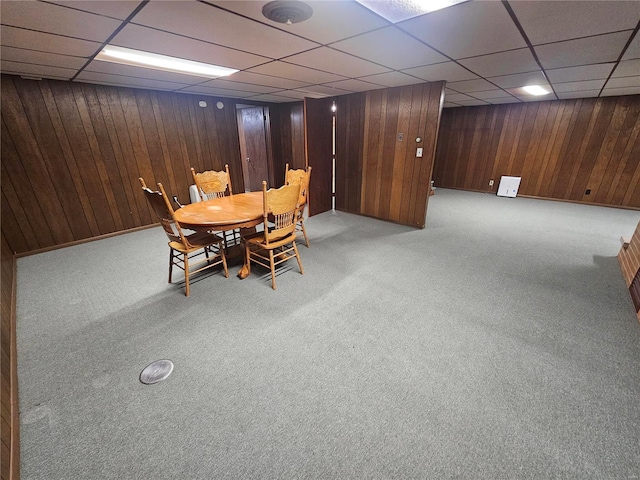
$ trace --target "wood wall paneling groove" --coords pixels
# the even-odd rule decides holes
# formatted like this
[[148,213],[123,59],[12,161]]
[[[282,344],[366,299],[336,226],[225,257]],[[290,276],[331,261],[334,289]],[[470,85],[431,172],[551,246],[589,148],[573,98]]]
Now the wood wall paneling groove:
[[[435,186],[495,193],[502,175],[523,177],[517,195],[628,208],[640,208],[640,96],[610,97],[536,102],[485,107],[474,107],[447,109],[443,112],[433,175]],[[495,182],[492,188],[488,184],[492,178]]]

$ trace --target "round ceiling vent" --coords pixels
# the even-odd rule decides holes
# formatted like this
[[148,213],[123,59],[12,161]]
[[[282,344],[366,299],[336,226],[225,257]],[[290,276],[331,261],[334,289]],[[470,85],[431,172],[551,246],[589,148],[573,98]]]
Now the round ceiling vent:
[[294,0],[275,0],[264,5],[262,9],[262,14],[268,19],[279,23],[290,24],[301,22],[311,17],[313,13],[313,9],[308,5],[300,1]]

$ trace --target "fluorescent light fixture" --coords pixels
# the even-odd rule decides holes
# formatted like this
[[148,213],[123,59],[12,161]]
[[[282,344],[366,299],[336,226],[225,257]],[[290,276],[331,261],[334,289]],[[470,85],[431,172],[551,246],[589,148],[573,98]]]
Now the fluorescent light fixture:
[[108,45],[95,57],[96,60],[166,71],[181,73],[185,73],[210,78],[216,78],[231,75],[239,70],[189,60],[146,52],[127,48]]
[[384,1],[378,0],[356,0],[356,1],[389,21],[394,23],[445,8],[469,0],[388,0]]
[[522,90],[528,94],[536,96],[540,96],[547,95],[551,92],[542,87],[538,85],[530,85],[522,87]]

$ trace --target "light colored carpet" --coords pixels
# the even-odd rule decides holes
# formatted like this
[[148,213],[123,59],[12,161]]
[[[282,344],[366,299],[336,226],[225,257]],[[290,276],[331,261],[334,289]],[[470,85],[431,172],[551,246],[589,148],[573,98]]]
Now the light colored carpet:
[[[20,259],[18,263],[18,347],[23,479],[409,479],[617,479],[640,478],[640,328],[617,263],[621,235],[631,236],[640,216],[634,211],[440,189],[430,198],[426,229],[420,230],[339,212],[327,212],[306,221],[312,248],[300,247],[306,275],[300,275],[294,262],[277,278],[278,290],[272,292],[267,272],[256,268],[246,281],[217,273],[193,284],[189,299],[179,286],[166,284],[168,249],[160,227]],[[138,374],[153,360],[172,359],[176,368],[168,379],[156,385],[141,385]]]

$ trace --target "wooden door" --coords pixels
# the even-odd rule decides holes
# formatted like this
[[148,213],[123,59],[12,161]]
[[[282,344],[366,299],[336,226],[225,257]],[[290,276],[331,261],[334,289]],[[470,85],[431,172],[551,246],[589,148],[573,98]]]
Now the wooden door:
[[333,102],[332,98],[317,99],[305,98],[304,102],[305,142],[305,148],[307,165],[312,167],[311,179],[309,189],[308,212],[309,216],[331,210],[333,197],[332,181],[333,173],[333,113],[331,109]]
[[238,118],[238,126],[244,183],[245,191],[258,191],[262,190],[262,181],[265,180],[271,186],[271,180],[268,173],[268,152],[267,131],[265,126],[266,120],[266,116],[265,107],[258,106],[256,107],[239,107],[237,112]]

